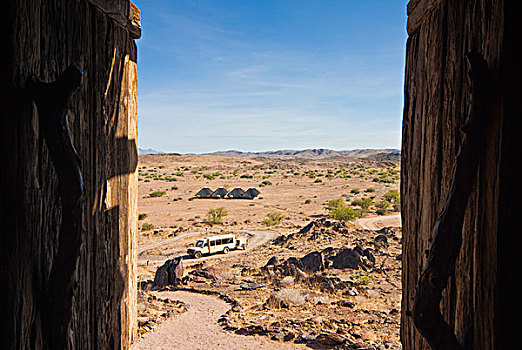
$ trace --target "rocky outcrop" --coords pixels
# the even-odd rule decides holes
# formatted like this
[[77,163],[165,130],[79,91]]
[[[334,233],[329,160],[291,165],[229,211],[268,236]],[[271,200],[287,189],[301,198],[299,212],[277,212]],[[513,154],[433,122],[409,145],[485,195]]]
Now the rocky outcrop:
[[334,257],[332,265],[333,268],[341,269],[348,268],[355,269],[359,269],[363,264],[362,256],[356,250],[348,248],[344,248]]
[[158,290],[166,287],[170,285],[178,285],[181,283],[183,276],[183,263],[181,257],[168,260],[161,266],[156,271],[152,288],[154,290]]

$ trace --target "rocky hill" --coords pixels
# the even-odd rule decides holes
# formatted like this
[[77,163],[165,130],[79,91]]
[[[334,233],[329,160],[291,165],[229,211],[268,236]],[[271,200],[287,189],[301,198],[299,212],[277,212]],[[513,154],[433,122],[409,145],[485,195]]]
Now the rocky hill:
[[383,160],[400,161],[400,150],[396,149],[365,149],[345,150],[335,151],[337,150],[322,149],[289,150],[283,150],[259,152],[245,152],[234,150],[213,152],[205,154],[233,157],[239,157],[250,158],[263,157],[285,159],[297,158],[298,159],[320,159],[340,157],[347,157],[355,160],[364,159],[381,161]]

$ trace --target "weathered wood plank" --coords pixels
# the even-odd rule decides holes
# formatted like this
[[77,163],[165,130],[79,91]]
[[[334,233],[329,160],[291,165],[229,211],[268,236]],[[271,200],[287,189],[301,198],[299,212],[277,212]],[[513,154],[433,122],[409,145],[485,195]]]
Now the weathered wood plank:
[[[465,349],[503,349],[502,344],[509,344],[506,328],[510,308],[508,298],[499,297],[504,293],[511,295],[499,283],[500,275],[505,285],[511,285],[513,277],[502,257],[517,254],[505,243],[499,251],[498,241],[507,237],[506,242],[512,239],[505,228],[517,230],[514,222],[508,220],[498,204],[513,202],[512,194],[502,190],[510,182],[508,173],[501,174],[498,169],[505,169],[507,159],[514,159],[512,154],[517,147],[507,148],[516,141],[504,131],[514,124],[514,118],[509,121],[504,117],[521,108],[510,105],[508,96],[520,95],[520,85],[513,76],[519,77],[514,47],[521,44],[516,35],[519,31],[516,20],[507,21],[516,17],[513,2],[482,0],[459,1],[455,0],[416,0],[409,3],[408,33],[403,128],[401,186],[403,229],[403,288],[401,334],[404,349],[424,349],[430,347],[412,322],[411,314],[416,293],[415,288],[427,259],[425,251],[430,245],[434,225],[450,189],[451,173],[461,139],[459,129],[464,125],[472,105],[471,86],[467,79],[465,55],[469,52],[482,52],[492,77],[487,87],[492,95],[485,101],[491,123],[486,127],[482,152],[476,185],[471,192],[467,208],[451,214],[462,218],[462,243],[455,264],[455,270],[442,294],[440,306],[444,320],[455,334],[459,345]],[[499,223],[501,219],[505,226],[501,231]]]
[[45,290],[51,282],[49,276],[56,263],[63,208],[58,191],[59,186],[57,173],[52,161],[52,150],[42,136],[39,113],[26,90],[26,83],[31,75],[36,75],[46,82],[54,81],[70,64],[77,64],[85,72],[79,89],[71,99],[67,116],[70,125],[72,142],[81,160],[81,171],[85,188],[81,221],[87,232],[80,237],[82,243],[78,256],[62,264],[75,268],[71,318],[66,349],[129,349],[135,333],[135,288],[136,192],[137,135],[136,48],[131,31],[88,1],[51,0],[47,1],[9,0],[4,4],[8,18],[5,44],[7,57],[1,78],[8,91],[9,98],[3,107],[1,135],[2,163],[11,165],[0,173],[0,219],[3,224],[0,236],[0,279],[10,287],[0,289],[0,349],[48,349],[51,341],[44,335],[45,309]]
[[133,39],[137,39],[141,37],[141,14],[139,9],[135,4],[128,0],[86,0],[105,14],[125,28],[131,33]]

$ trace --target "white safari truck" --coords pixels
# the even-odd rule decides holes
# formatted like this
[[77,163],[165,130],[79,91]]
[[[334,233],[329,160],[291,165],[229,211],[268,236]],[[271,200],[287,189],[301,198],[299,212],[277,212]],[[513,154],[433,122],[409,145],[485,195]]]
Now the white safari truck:
[[232,234],[228,234],[226,235],[222,235],[209,237],[201,239],[196,242],[195,246],[188,248],[187,252],[191,257],[196,258],[200,258],[204,254],[208,255],[220,252],[226,254],[231,250],[236,249],[241,249],[245,250],[247,245],[246,239],[242,238],[237,238]]

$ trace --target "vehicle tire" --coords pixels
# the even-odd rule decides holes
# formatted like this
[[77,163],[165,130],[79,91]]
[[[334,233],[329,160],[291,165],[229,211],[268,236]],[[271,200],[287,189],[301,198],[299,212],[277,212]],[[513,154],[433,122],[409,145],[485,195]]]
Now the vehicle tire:
[[228,247],[224,247],[223,252],[224,254],[228,254],[229,250],[229,248]]
[[200,253],[199,251],[195,253],[194,256],[196,259],[197,259],[201,258],[201,254],[202,256],[201,251]]
[[246,244],[243,244],[242,247],[243,250],[246,250]]

